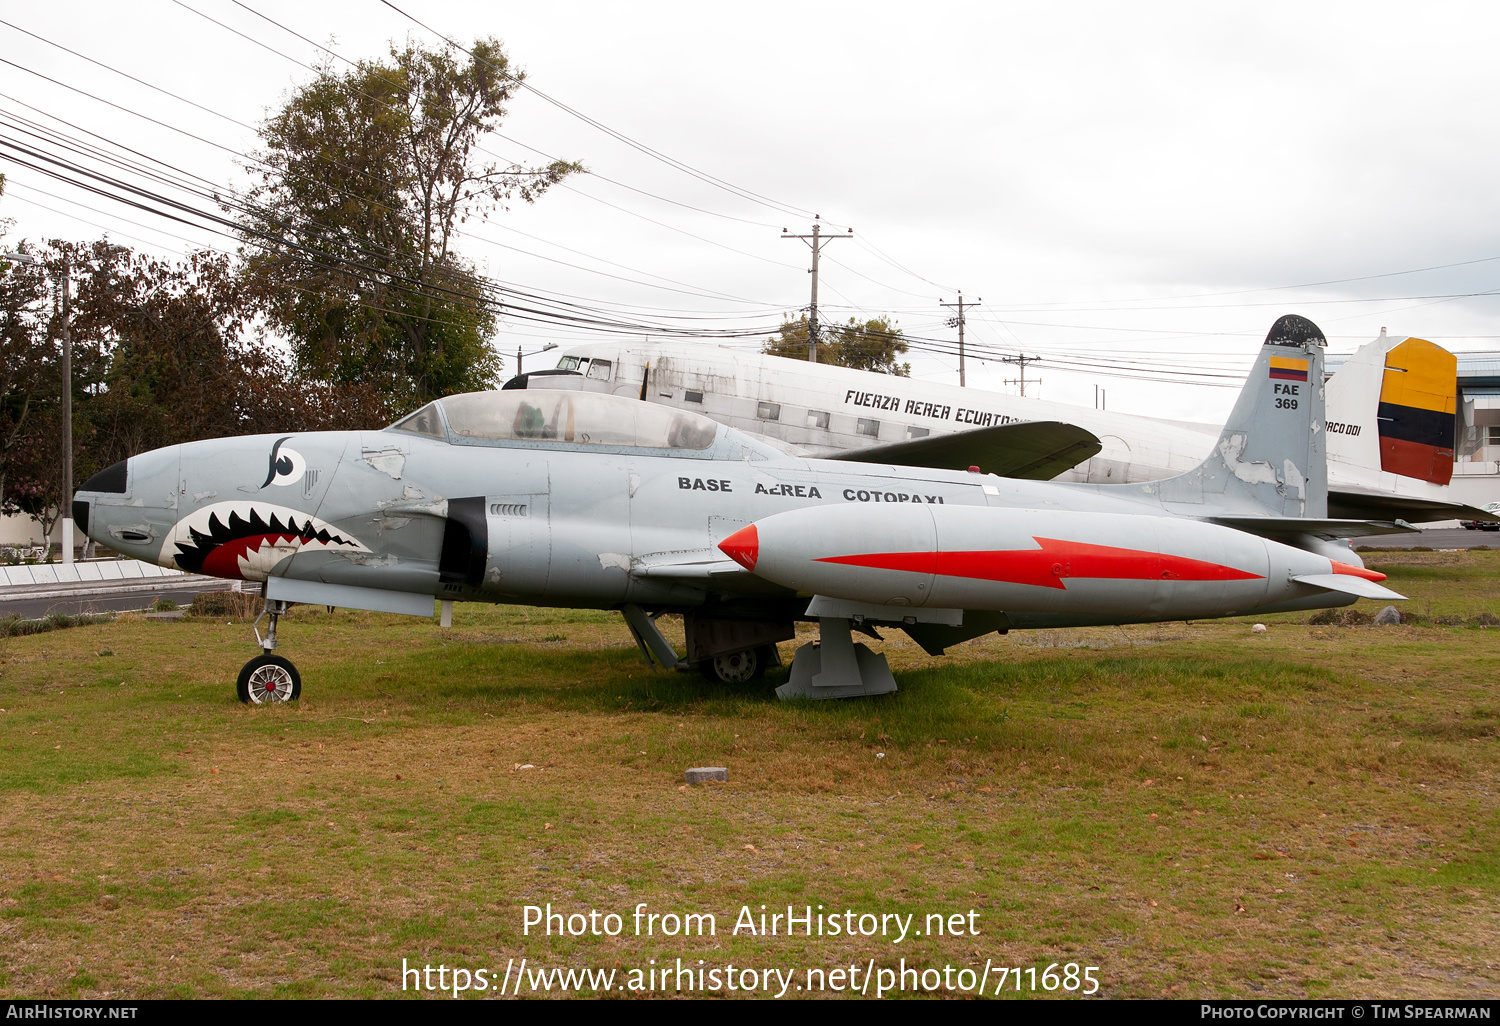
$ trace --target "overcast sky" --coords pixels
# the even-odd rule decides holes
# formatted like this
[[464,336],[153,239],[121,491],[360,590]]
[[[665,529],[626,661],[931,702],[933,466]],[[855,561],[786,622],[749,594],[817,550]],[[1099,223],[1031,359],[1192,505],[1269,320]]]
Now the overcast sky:
[[[1202,420],[1223,419],[1235,390],[1114,378],[1089,363],[1241,374],[1277,314],[1298,311],[1321,324],[1335,352],[1350,352],[1385,326],[1457,349],[1500,349],[1500,297],[1446,298],[1500,289],[1496,178],[1499,11],[1483,4],[1202,4],[416,3],[396,5],[461,41],[495,35],[541,91],[664,155],[774,201],[766,206],[713,187],[638,151],[532,94],[520,94],[491,149],[506,160],[542,162],[536,151],[581,161],[596,174],[469,229],[460,248],[494,278],[631,309],[652,322],[696,312],[729,326],[771,325],[808,302],[807,249],[779,230],[808,231],[813,211],[856,237],[828,245],[822,276],[825,317],[892,315],[914,335],[953,339],[938,299],[983,298],[968,325],[973,344],[1041,356],[1042,397],[1091,405],[1095,384],[1108,390],[1108,408]],[[100,97],[91,99],[0,63],[0,109],[40,120],[24,103],[219,183],[245,183],[232,152],[254,148],[253,126],[311,72],[192,13],[204,13],[307,65],[324,55],[253,13],[259,12],[351,59],[379,56],[393,38],[437,39],[379,0],[311,4],[266,0],[143,0],[135,4],[10,5],[0,18],[208,108],[205,113],[0,24],[0,58]],[[228,239],[160,222],[0,160],[11,186],[0,206],[17,237],[97,238],[103,225],[118,242],[180,254],[191,242],[226,248]],[[584,340],[581,333],[507,322],[501,349]],[[1013,390],[1014,367],[970,362],[970,384]],[[919,377],[956,381],[955,359],[914,353]]]

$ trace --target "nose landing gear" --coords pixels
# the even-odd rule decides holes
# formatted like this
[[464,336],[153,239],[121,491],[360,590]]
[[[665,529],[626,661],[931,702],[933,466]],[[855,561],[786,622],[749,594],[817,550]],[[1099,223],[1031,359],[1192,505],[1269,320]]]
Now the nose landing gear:
[[[238,677],[237,694],[240,701],[249,704],[266,704],[294,701],[299,698],[301,687],[300,674],[289,660],[271,653],[277,644],[276,631],[280,615],[286,612],[288,603],[277,600],[267,600],[253,627],[263,654],[252,659],[244,665]],[[262,617],[269,617],[269,626],[263,638],[259,631],[258,626]]]

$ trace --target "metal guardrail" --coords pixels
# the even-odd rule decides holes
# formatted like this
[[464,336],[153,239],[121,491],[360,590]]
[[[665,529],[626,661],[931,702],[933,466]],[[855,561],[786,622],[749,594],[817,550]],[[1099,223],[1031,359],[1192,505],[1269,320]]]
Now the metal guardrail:
[[111,559],[81,562],[0,566],[0,588],[43,585],[70,584],[137,580],[142,581],[156,578],[189,576],[183,571],[134,560]]
[[192,574],[135,560],[112,560],[86,562],[0,566],[0,604],[23,600],[113,595],[136,592],[146,593],[194,588],[206,591],[239,590],[239,582]]

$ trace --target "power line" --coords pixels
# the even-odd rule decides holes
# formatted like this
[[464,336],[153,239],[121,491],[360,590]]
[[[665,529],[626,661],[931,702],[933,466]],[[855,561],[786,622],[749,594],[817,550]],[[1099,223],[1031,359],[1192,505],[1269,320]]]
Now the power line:
[[[10,22],[0,19],[0,24],[5,24],[12,28],[25,34],[39,41],[56,47],[78,58],[119,75],[139,84],[184,103],[186,103],[204,111],[215,115],[242,127],[254,129],[253,127],[245,124],[237,119],[213,110],[179,95],[171,91],[155,85],[138,77],[122,71],[109,65],[64,46],[28,30],[19,27]],[[228,25],[223,22],[195,9],[181,0],[175,0],[173,1],[185,10],[196,15],[229,32],[280,57],[305,69],[316,73],[320,73],[317,69],[265,43],[250,36],[243,32]],[[281,23],[264,15],[245,4],[235,0],[238,6],[255,15],[260,17],[279,28],[316,47],[324,52],[345,62],[357,67],[357,65],[326,47],[320,45],[313,42],[299,33],[297,33]],[[733,247],[725,245],[684,230],[680,229],[674,227],[636,213],[637,216],[666,228],[673,230],[716,246],[756,259],[776,264],[781,264],[781,262],[773,260],[769,258],[759,256],[755,254],[751,254]],[[602,125],[573,110],[559,103],[553,98],[545,94],[526,83],[523,76],[518,76],[510,74],[500,69],[496,69],[517,83],[518,86],[529,89],[550,102],[558,105],[600,128],[613,134],[622,139],[622,141],[627,141],[624,137]],[[717,212],[707,210],[703,208],[694,207],[688,204],[681,204],[680,202],[657,196],[624,184],[616,182],[610,179],[604,179],[617,185],[645,195],[649,195],[657,199],[672,203],[705,213],[716,214]],[[910,295],[916,296],[917,294],[908,292],[888,283],[881,282],[857,270],[847,267],[847,265],[840,264],[840,266],[844,266],[853,273],[870,281],[884,288]],[[567,266],[577,266],[568,264],[566,261],[557,261],[553,258],[539,257],[539,254],[533,254],[515,247],[504,247],[542,259],[551,261],[561,263]],[[468,53],[477,60],[483,60],[471,52],[455,43],[450,39],[443,37],[449,44]],[[599,202],[604,202],[606,205],[615,206],[588,194],[580,190],[574,189],[570,189],[573,191],[588,198],[594,199]],[[258,163],[264,163],[246,154],[239,153],[226,147],[219,147],[247,159],[254,160]],[[881,257],[907,273],[912,273],[907,269],[896,263],[882,253]],[[512,161],[512,169],[509,173],[542,173],[540,172],[522,172]],[[389,106],[377,97],[368,97],[368,94],[364,94],[369,98],[385,106]],[[210,142],[197,136],[192,136],[192,133],[186,133],[199,141],[206,142]],[[393,5],[388,5],[397,10],[405,16],[410,17]],[[470,237],[478,238],[482,241],[492,241],[483,239],[483,237],[475,236],[471,235]],[[580,255],[589,256],[590,259],[603,259],[584,254],[580,253]],[[349,168],[345,169],[361,173],[359,169]],[[160,122],[155,123],[171,128],[176,126],[170,126]],[[581,270],[592,271],[594,269],[585,268],[576,268]],[[645,273],[652,277],[661,277],[656,275],[650,275],[649,272],[639,272]],[[734,297],[729,297],[719,294],[720,298],[736,298]],[[335,161],[330,162],[343,166],[341,162]],[[623,212],[634,213],[617,207],[615,209],[621,209]],[[482,152],[489,152],[481,146],[480,148]],[[493,68],[495,66],[486,61],[485,63]],[[431,31],[430,27],[423,25],[423,27]],[[68,88],[65,83],[57,83],[55,84],[63,85]],[[541,153],[545,156],[548,156],[542,151],[535,151]],[[734,219],[743,221],[747,219],[736,218]],[[614,262],[605,260],[605,264]],[[499,157],[498,155],[490,153],[490,155]],[[635,140],[628,140],[633,144]],[[672,158],[665,158],[670,162]],[[536,149],[528,146],[527,149]],[[218,144],[208,143],[212,146]],[[592,273],[605,273],[595,271]],[[57,81],[50,78],[49,81]],[[504,244],[493,243],[502,246]],[[363,199],[367,200],[370,198],[366,197]],[[647,146],[646,150],[651,150]],[[672,279],[662,279],[670,281]],[[766,199],[764,196],[759,198]],[[674,284],[683,284],[679,283],[674,282]],[[22,68],[21,70],[30,70]],[[155,120],[149,118],[146,120]],[[721,183],[727,185],[730,183]],[[743,193],[747,190],[741,190]],[[731,215],[722,215],[726,217]],[[758,222],[749,222],[753,224]],[[549,158],[554,160],[557,158]],[[697,169],[689,169],[695,171]],[[565,249],[568,247],[560,247]],[[664,155],[657,154],[663,157]],[[684,164],[683,167],[688,167]],[[657,151],[650,151],[654,153]],[[390,183],[383,183],[388,185]]]
[[[42,74],[10,61],[0,58],[0,62],[8,64],[21,70],[35,75],[55,84],[78,93],[96,101],[118,109],[125,113],[129,113],[165,128],[171,129],[196,140],[223,150],[234,155],[279,171],[284,169],[276,168],[255,157],[211,141],[195,134],[142,114],[138,112],[107,100],[81,89],[58,80]],[[181,97],[171,92],[152,85],[134,76],[96,60],[87,57],[59,44],[55,43],[27,30],[20,29],[10,23],[0,19],[0,24],[4,24],[23,32],[28,35],[42,42],[47,43],[100,67],[133,81],[135,81],[154,89],[164,94],[188,103],[193,102],[185,100]],[[557,263],[561,263],[590,273],[600,274],[609,277],[620,278],[616,275],[611,275],[606,272],[602,272],[589,268],[585,268],[552,258],[544,257],[526,250],[498,243],[491,240],[485,239],[481,236],[470,234],[469,237],[475,238],[485,242],[541,259]],[[723,298],[730,299],[734,301],[751,303],[755,305],[766,306],[771,306],[771,304],[749,300],[744,300],[737,297],[731,297],[720,294],[705,292],[703,294],[711,298]],[[225,115],[219,115],[227,120],[244,127],[251,127]],[[374,202],[376,206],[380,206],[389,211],[390,208],[386,207],[377,201],[372,201],[367,197],[358,197],[363,201]],[[330,162],[349,170],[359,173],[358,169],[350,168],[344,165],[339,162],[330,160]],[[365,173],[365,177],[369,177],[389,187],[390,183],[384,182]],[[633,282],[637,284],[645,284],[651,287],[663,288],[663,286],[651,286],[651,283]],[[179,0],[179,5],[190,11],[194,10],[184,4],[181,4]],[[302,65],[293,58],[286,58],[304,67],[308,66]],[[593,259],[602,259],[586,254],[581,254]],[[210,110],[197,104],[191,104],[205,110]],[[307,176],[301,176],[294,173],[294,177],[300,177],[304,178]],[[669,291],[679,291],[675,289],[666,289]],[[325,155],[319,155],[325,159],[327,159]],[[631,279],[619,279],[622,280],[631,281]],[[684,284],[679,282],[674,282],[674,284]],[[650,274],[650,272],[638,272],[643,273]],[[272,51],[280,55],[278,51]],[[218,112],[209,111],[213,114]],[[659,277],[661,276],[650,275],[654,277]],[[692,286],[685,286],[691,289]],[[206,182],[208,180],[199,179]],[[216,21],[215,24],[221,24]],[[193,11],[194,14],[199,12]],[[212,21],[214,19],[206,19]],[[344,195],[349,196],[345,192]]]
[[[164,123],[126,107],[111,102],[86,91],[35,72],[31,72],[45,78],[49,81],[78,93],[86,97],[128,113],[164,127],[170,128],[198,141],[211,145],[235,155],[254,161],[256,159],[249,155],[218,144],[189,132]],[[644,282],[611,274],[591,268],[584,267],[554,258],[545,257],[527,250],[512,246],[509,246],[473,233],[470,233],[466,236],[488,244],[507,249],[540,259],[562,264],[583,271],[633,283],[634,284],[641,284],[651,287],[664,289],[668,291],[678,292],[682,290],[668,288],[665,286],[658,285],[648,282]],[[773,307],[777,304],[771,304],[760,301],[751,300],[703,291],[698,292],[687,292],[682,294],[694,294],[701,295],[707,298],[717,298],[728,299],[738,302],[742,302],[769,308]],[[188,173],[175,168],[171,165],[155,160],[127,147],[123,147],[116,143],[110,140],[106,140],[112,145],[116,146],[129,152],[136,153],[144,158],[185,175]],[[226,194],[217,192],[209,193],[205,193],[201,189],[195,190],[199,195],[214,201],[220,201]],[[145,171],[138,167],[131,169],[138,173],[143,173],[156,178],[164,182],[168,182],[168,180],[153,172]],[[10,64],[18,69],[29,72],[30,70],[6,60],[0,57],[0,63]],[[188,175],[193,178],[208,185],[208,180],[195,175]],[[170,182],[175,186],[181,188],[185,187],[181,182]],[[105,139],[103,136],[99,136],[95,133],[89,132],[90,135],[95,135],[96,138]],[[587,256],[591,259],[603,259],[586,254],[581,254]],[[341,192],[342,195],[350,195],[339,190],[334,190]],[[242,209],[250,209],[244,207],[242,202],[240,205]],[[640,273],[650,274],[650,272],[637,272]],[[47,117],[55,117],[48,113]],[[30,105],[22,104],[24,106],[30,107]],[[688,288],[694,288],[691,286],[685,286]],[[60,122],[66,124],[70,124],[67,122]],[[78,129],[82,131],[88,131],[83,129]],[[382,205],[377,202],[377,206]]]
[[[736,248],[676,227],[619,206],[602,199],[576,189],[568,189],[577,194],[639,218],[667,229],[732,252],[757,260],[785,267],[795,267],[791,265],[766,257],[744,251]],[[241,31],[197,10],[181,0],[173,0],[174,3],[186,10],[236,35],[281,57],[286,60],[314,73],[320,73],[318,69],[296,59]],[[328,48],[313,42],[306,37],[298,33],[279,22],[264,15],[238,0],[232,1],[245,10],[260,17],[284,31],[289,33],[330,55],[344,61],[354,67],[358,67],[358,65]],[[530,149],[555,162],[561,159],[514,140],[509,140]],[[361,93],[370,99],[392,110],[391,105],[379,99],[366,93]],[[477,148],[482,152],[502,160],[507,159],[480,146]],[[615,181],[615,184],[636,192],[640,192],[644,195],[653,195]],[[681,203],[677,204],[691,209],[706,213],[716,213]],[[603,259],[575,250],[568,250],[591,259]],[[678,202],[660,197],[653,196],[653,198],[661,199],[666,202],[676,203]],[[759,222],[749,222],[739,218],[733,218],[734,220],[745,221],[745,223],[762,224]],[[519,231],[508,226],[501,225],[500,227],[513,231]],[[510,139],[495,131],[497,137]],[[516,162],[510,161],[513,167],[519,166]],[[596,175],[606,181],[613,181]],[[672,279],[663,278],[663,280],[672,281]],[[674,284],[685,284],[680,282],[674,282]],[[738,301],[753,302],[746,300],[736,300]],[[585,169],[584,173],[591,173]],[[606,260],[602,262],[614,263]],[[527,172],[531,173],[543,173],[541,172]],[[537,238],[534,236],[527,236],[531,238]],[[653,277],[660,277],[655,275],[649,275]],[[737,298],[724,296],[724,298]],[[508,173],[518,173],[513,171]],[[558,247],[566,249],[568,247]]]
[[[493,245],[501,246],[510,250],[534,257],[548,260],[568,266],[590,273],[602,274],[606,272],[600,272],[592,268],[578,267],[578,265],[570,264],[566,261],[561,261],[553,260],[553,258],[541,257],[540,254],[536,254],[518,247],[508,247],[501,243],[496,242],[493,240],[485,239],[480,236],[469,236]],[[1477,293],[1461,294],[1452,296],[1432,297],[1400,297],[1400,301],[1404,301],[1416,298],[1430,298],[1435,299],[1438,301],[1447,301],[1456,298],[1467,298],[1475,296],[1479,296],[1493,294],[1489,292],[1484,293]],[[884,288],[889,288],[895,291],[902,291],[888,284],[889,283],[880,282],[851,268],[848,267],[840,262],[840,266],[842,266],[854,273],[869,280],[873,283],[879,285]],[[1144,329],[1103,328],[1105,327],[1087,326],[1091,330],[1116,331],[1138,331]],[[209,141],[196,136],[194,136],[197,140],[204,142],[209,142],[210,145],[214,145],[229,152],[236,152],[226,147],[218,146],[218,144],[214,144]],[[589,259],[602,259],[577,250],[568,250],[569,252],[573,252],[586,257]],[[1398,301],[1395,297],[1389,300],[1352,300],[1352,302],[1375,302]],[[1379,277],[1392,276],[1403,273],[1415,273],[1413,272],[1392,272],[1388,275],[1368,276],[1369,277]],[[735,301],[741,301],[749,303],[756,302],[751,300],[736,300],[735,297],[724,297],[721,293],[718,298],[728,298]],[[710,239],[704,239],[700,236],[693,236],[701,241],[705,241],[711,244],[719,245]],[[182,100],[183,98],[167,91],[163,90],[158,90],[177,99]],[[892,265],[896,266],[905,273],[914,273],[897,264]],[[91,58],[83,58],[101,66],[105,66],[96,61]],[[767,258],[758,257],[754,254],[742,254],[763,260]],[[140,82],[144,81],[128,75],[126,77],[130,78],[134,81]],[[681,231],[680,229],[676,229],[669,225],[663,225],[661,225],[675,231]],[[516,231],[508,227],[510,226],[501,225],[501,227],[511,231]],[[600,200],[596,197],[588,196],[592,199],[602,202],[608,202],[606,201]],[[780,264],[783,266],[792,266],[783,264],[778,261],[768,261],[771,262]],[[548,241],[548,245],[556,245],[547,240],[539,239],[537,241]],[[634,213],[623,208],[616,208],[622,210],[623,212]],[[1477,263],[1483,261],[1468,261],[1462,263]],[[1444,267],[1451,266],[1459,266],[1459,264],[1455,264],[1451,265],[1439,265]],[[633,284],[649,284],[651,283],[634,282],[632,281]],[[627,265],[620,264],[616,264],[615,265],[623,268]],[[620,278],[620,276],[614,275],[608,275],[609,277]],[[232,121],[235,119],[229,118],[225,115],[220,115]],[[709,211],[703,211],[703,212],[712,214],[717,212]],[[222,23],[217,22],[213,19],[207,19],[221,25]],[[34,37],[35,37],[35,33],[26,33]],[[5,62],[10,63],[14,66],[21,67],[18,65],[14,65],[14,62]],[[589,194],[580,192],[581,195],[589,196],[588,195]],[[1286,288],[1297,287],[1301,287],[1299,286],[1286,286]],[[183,5],[185,9],[192,10],[185,5]],[[76,54],[76,52],[71,50],[67,52]],[[1358,279],[1340,279],[1343,280],[1360,280]],[[66,86],[66,83],[56,83],[58,84]],[[538,238],[535,236],[526,236],[530,238]],[[629,278],[619,280],[631,281]],[[49,79],[49,81],[58,82],[54,79]],[[1016,323],[1032,323],[1030,322],[1013,322]],[[696,210],[700,210],[703,208],[691,208]],[[154,122],[158,124],[165,124],[162,122]],[[1061,327],[1060,325],[1048,325],[1053,326]],[[917,295],[914,293],[906,293],[912,295]],[[167,125],[164,127],[172,127],[174,126]],[[1214,334],[1212,333],[1199,333],[1202,334]],[[567,250],[567,247],[560,247],[566,250]],[[763,305],[770,306],[770,304],[760,304]],[[522,236],[527,233],[521,232]],[[1245,290],[1248,291],[1259,291],[1257,290]],[[292,60],[296,60],[293,58],[286,58]],[[686,234],[692,235],[692,233],[683,233]],[[633,268],[625,268],[627,269],[634,270]],[[648,272],[637,272],[640,273],[650,273]],[[831,289],[834,287],[830,285],[829,288]],[[246,10],[251,10],[247,6]],[[663,279],[670,281],[673,279]],[[244,124],[241,122],[237,122],[235,123]],[[21,70],[30,70],[22,68]],[[744,251],[735,251],[739,253]],[[339,58],[341,59],[348,60],[345,58]],[[645,216],[643,215],[634,215],[637,216]],[[200,13],[195,11],[192,13]],[[94,97],[95,99],[99,99],[98,97]],[[106,103],[109,101],[101,101]],[[192,101],[184,101],[188,103]],[[137,114],[137,116],[145,116]],[[146,120],[154,120],[149,118]],[[650,218],[646,218],[647,220],[651,220]],[[133,223],[128,221],[125,223]],[[660,224],[662,222],[654,222]],[[724,247],[728,248],[732,249],[732,247]],[[686,285],[686,283],[678,283],[682,284]],[[1086,326],[1078,326],[1082,328]],[[205,180],[199,179],[202,181],[207,181]],[[244,6],[242,3],[240,6]],[[280,52],[272,50],[274,52]],[[150,83],[144,83],[148,85]],[[626,188],[630,188],[628,185]],[[8,22],[4,24],[9,24]]]
[[[13,151],[11,161],[101,196],[171,220],[231,238],[245,238],[243,227],[221,216],[195,208],[159,194],[36,151],[0,137],[0,145]],[[342,265],[385,276],[396,290],[423,296],[423,290],[445,294],[460,305],[477,304],[474,308],[490,310],[498,304],[493,300],[431,282],[421,282],[388,268],[378,268],[314,249],[286,238],[262,234],[257,239],[253,235],[247,240],[274,253],[289,247],[322,269],[337,270]],[[579,314],[520,305],[512,297],[500,305],[514,316],[589,325],[601,331],[679,335],[684,329],[602,317],[594,313]],[[747,332],[724,329],[694,329],[692,335],[738,337]],[[525,294],[508,289],[498,290],[526,298]],[[122,190],[131,195],[121,196],[105,186]],[[153,202],[171,209],[160,210]],[[92,179],[86,182],[70,175]],[[189,219],[195,216],[206,224]],[[564,302],[563,307],[576,307]]]
[[379,0],[385,5],[455,48],[482,62],[500,74],[512,78],[518,85],[594,128],[627,145],[692,177],[744,199],[750,200],[784,213],[806,216],[815,212],[778,201],[735,185],[669,156],[614,129],[553,97],[525,81],[523,77],[497,67],[388,0]]
[[126,78],[143,86],[243,128],[255,131],[254,127],[220,112],[211,109],[170,91],[86,56],[61,44],[32,32],[0,17],[0,23],[12,29],[103,69]]

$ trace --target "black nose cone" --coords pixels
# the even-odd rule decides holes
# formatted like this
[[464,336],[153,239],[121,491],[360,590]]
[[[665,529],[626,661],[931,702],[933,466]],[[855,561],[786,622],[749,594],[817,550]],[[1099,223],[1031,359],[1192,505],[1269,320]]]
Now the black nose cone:
[[1327,346],[1326,338],[1317,325],[1310,320],[1299,315],[1289,314],[1276,319],[1266,338],[1265,345]]
[[127,490],[127,461],[121,461],[88,478],[78,490],[83,491],[124,494]]
[[87,535],[89,521],[90,505],[87,501],[75,499],[72,504],[72,518],[80,531]]

